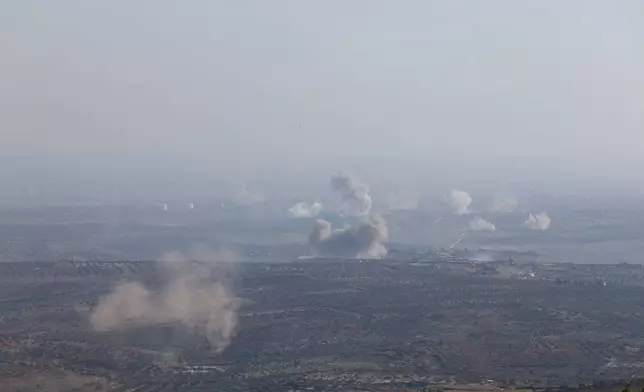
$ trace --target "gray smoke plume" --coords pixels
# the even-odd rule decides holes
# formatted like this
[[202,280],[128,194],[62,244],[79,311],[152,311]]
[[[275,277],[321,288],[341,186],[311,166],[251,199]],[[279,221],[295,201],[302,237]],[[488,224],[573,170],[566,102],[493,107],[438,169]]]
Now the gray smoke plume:
[[100,331],[116,330],[136,326],[144,326],[173,323],[181,324],[196,334],[206,337],[218,352],[223,351],[229,344],[235,333],[240,299],[233,295],[228,283],[232,278],[232,263],[235,258],[231,251],[210,252],[206,250],[199,250],[187,257],[179,253],[167,254],[163,259],[169,279],[166,285],[159,292],[151,291],[139,282],[120,282],[110,294],[102,298],[90,317],[93,328]]
[[544,212],[540,214],[534,215],[530,213],[528,217],[524,223],[525,227],[532,230],[547,230],[551,224],[551,220],[549,216]]
[[369,189],[365,184],[361,183],[346,173],[342,172],[339,172],[331,177],[331,184],[332,188],[341,194],[343,201],[348,202],[357,215],[366,215],[371,211],[372,200],[369,194]]
[[460,215],[469,214],[469,207],[473,200],[467,192],[459,190],[451,190],[449,197],[449,203],[453,210],[455,214]]
[[515,199],[508,196],[502,195],[498,195],[494,200],[491,209],[492,212],[505,212],[509,213],[515,211],[518,205],[518,201]]
[[311,218],[315,217],[319,215],[322,209],[322,204],[319,202],[308,203],[306,202],[300,202],[292,206],[288,211],[290,216],[294,218]]
[[379,216],[369,216],[356,226],[333,230],[330,223],[328,221],[317,219],[313,231],[309,237],[309,243],[314,254],[321,256],[327,256],[365,258],[381,258],[387,255],[387,251],[382,242],[387,240],[388,234],[385,220]]
[[469,226],[471,230],[476,231],[496,231],[496,227],[493,223],[488,221],[481,218],[476,218],[470,222]]

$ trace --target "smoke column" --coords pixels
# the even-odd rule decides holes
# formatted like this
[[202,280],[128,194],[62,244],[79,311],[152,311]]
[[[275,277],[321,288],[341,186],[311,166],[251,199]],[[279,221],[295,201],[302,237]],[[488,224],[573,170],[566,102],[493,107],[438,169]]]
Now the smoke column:
[[290,216],[294,218],[311,218],[315,217],[319,215],[322,209],[322,204],[319,202],[308,203],[306,202],[301,202],[292,206],[288,211]]
[[534,215],[530,213],[528,217],[524,223],[525,227],[532,230],[546,230],[550,227],[551,221],[550,217],[544,212],[540,214]]
[[333,189],[339,192],[345,202],[349,202],[352,207],[356,210],[356,215],[365,215],[369,213],[371,209],[372,201],[371,197],[369,193],[369,189],[365,184],[361,183],[346,173],[342,172],[339,172],[331,177],[331,185]]
[[488,221],[481,218],[476,218],[470,222],[469,226],[471,230],[476,231],[496,231],[496,227],[493,223]]
[[115,286],[112,292],[101,299],[98,305],[89,318],[95,330],[104,331],[123,329],[135,326],[147,326],[170,323],[182,324],[194,333],[206,337],[217,352],[223,351],[229,344],[235,333],[240,302],[232,293],[228,283],[231,279],[232,261],[236,258],[229,252],[212,252],[201,250],[188,257],[178,253],[167,254],[163,259],[167,268],[168,281],[160,292],[152,292],[139,282],[122,282]]
[[313,232],[309,235],[309,243],[314,254],[321,256],[327,256],[359,258],[381,258],[387,255],[387,251],[382,242],[387,240],[388,234],[385,220],[379,216],[371,216],[366,218],[357,226],[333,230],[330,223],[328,221],[317,219]]
[[473,200],[467,192],[459,190],[451,190],[449,197],[449,203],[453,210],[455,214],[460,215],[469,214],[469,207]]

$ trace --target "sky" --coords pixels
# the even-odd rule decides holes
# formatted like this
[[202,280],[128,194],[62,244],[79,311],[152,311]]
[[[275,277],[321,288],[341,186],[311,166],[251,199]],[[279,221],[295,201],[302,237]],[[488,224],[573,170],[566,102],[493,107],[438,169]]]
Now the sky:
[[169,1],[8,0],[0,2],[0,172],[6,187],[23,177],[35,182],[68,177],[79,182],[106,178],[136,182],[143,178],[223,179],[317,183],[338,169],[350,170],[369,181],[409,187],[489,186],[521,181],[554,186],[594,184],[621,186],[644,183],[644,2],[637,0],[501,1],[360,0],[350,1]]

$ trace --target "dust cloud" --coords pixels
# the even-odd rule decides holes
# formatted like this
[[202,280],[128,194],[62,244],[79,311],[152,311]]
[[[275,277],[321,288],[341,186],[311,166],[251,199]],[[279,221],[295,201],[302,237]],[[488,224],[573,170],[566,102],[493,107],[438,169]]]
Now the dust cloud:
[[372,200],[369,192],[369,188],[364,184],[360,182],[348,174],[340,171],[331,177],[331,185],[333,189],[339,192],[342,197],[343,201],[347,202],[354,215],[366,215],[370,212],[372,204]]
[[95,330],[104,331],[123,329],[135,326],[146,326],[177,323],[182,325],[194,333],[206,337],[217,352],[223,351],[230,343],[235,334],[240,303],[240,299],[234,296],[230,287],[234,268],[235,254],[229,251],[210,251],[206,249],[198,249],[187,255],[174,252],[165,255],[162,260],[168,280],[159,291],[153,291],[138,282],[131,281],[118,283],[109,294],[102,298],[90,317],[91,323]]
[[368,258],[376,259],[385,257],[388,251],[382,243],[387,240],[388,234],[386,223],[382,216],[374,215],[364,219],[357,225],[340,229],[332,229],[331,224],[327,221],[319,219],[317,220],[313,230],[309,237],[309,243],[314,254],[321,256]]

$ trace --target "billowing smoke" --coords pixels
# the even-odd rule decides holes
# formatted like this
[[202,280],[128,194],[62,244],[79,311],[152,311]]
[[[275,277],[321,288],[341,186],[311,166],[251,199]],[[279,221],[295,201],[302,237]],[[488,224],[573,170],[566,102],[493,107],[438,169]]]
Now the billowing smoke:
[[365,184],[361,183],[346,173],[342,172],[339,172],[331,177],[331,184],[332,188],[341,194],[343,201],[347,202],[355,213],[355,215],[365,215],[369,213],[371,209],[372,201],[371,197],[369,193],[369,189]]
[[494,200],[491,209],[492,212],[505,212],[509,213],[515,211],[518,205],[518,201],[511,197],[502,195],[498,195]]
[[210,252],[203,250],[195,252],[188,257],[178,253],[171,253],[164,257],[168,282],[158,291],[152,291],[139,282],[122,282],[116,285],[111,293],[102,298],[90,317],[93,328],[100,331],[116,330],[136,326],[145,326],[176,323],[181,324],[194,333],[207,338],[216,351],[220,352],[228,346],[235,333],[240,300],[232,294],[229,284],[232,278],[232,263],[235,258],[231,252]]
[[288,211],[290,216],[294,218],[311,218],[315,217],[319,215],[322,209],[322,204],[319,202],[308,203],[306,202],[299,202],[292,206]]
[[475,218],[470,222],[469,226],[471,230],[476,231],[496,231],[496,227],[495,226],[492,222],[485,220],[481,218]]
[[469,213],[469,207],[473,200],[467,192],[459,190],[451,190],[449,197],[449,203],[453,210],[455,214],[462,215]]
[[318,219],[309,238],[309,243],[314,254],[321,256],[325,256],[367,258],[381,258],[387,255],[387,251],[382,242],[387,240],[388,235],[386,223],[382,217],[375,215],[364,219],[359,225],[340,229],[332,229],[331,224],[327,221]]
[[534,215],[530,213],[528,217],[524,223],[525,227],[532,230],[547,230],[551,224],[551,220],[549,216],[544,212],[540,214]]

